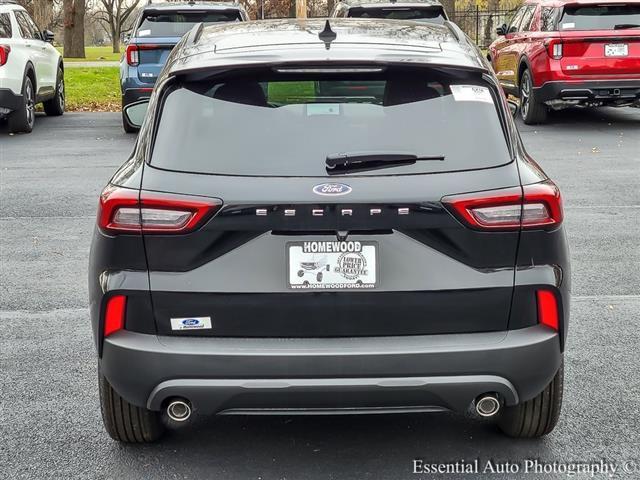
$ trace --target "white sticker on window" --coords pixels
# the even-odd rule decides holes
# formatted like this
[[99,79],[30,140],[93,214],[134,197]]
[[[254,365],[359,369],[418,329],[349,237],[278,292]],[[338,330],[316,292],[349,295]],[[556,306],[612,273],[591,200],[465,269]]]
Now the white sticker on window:
[[210,329],[212,328],[211,321],[211,317],[187,317],[183,318],[170,318],[171,326],[171,330],[189,330]]
[[145,36],[149,36],[151,34],[151,30],[149,29],[145,30],[141,30],[138,32],[138,36],[142,37]]
[[562,29],[571,29],[575,28],[575,23],[571,22],[567,22],[569,23],[563,23],[562,25]]
[[471,101],[489,103],[493,104],[493,99],[489,90],[487,87],[472,85],[449,85],[455,101]]
[[324,104],[314,104],[310,103],[306,105],[306,112],[307,116],[326,115],[340,115],[340,104],[332,104],[328,103]]

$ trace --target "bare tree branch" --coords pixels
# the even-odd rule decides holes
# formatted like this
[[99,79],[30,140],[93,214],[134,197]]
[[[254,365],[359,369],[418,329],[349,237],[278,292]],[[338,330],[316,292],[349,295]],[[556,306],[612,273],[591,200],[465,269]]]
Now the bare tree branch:
[[98,0],[98,12],[100,15],[96,15],[96,19],[100,22],[111,37],[113,52],[117,54],[120,50],[120,38],[124,25],[131,15],[138,7],[140,0]]

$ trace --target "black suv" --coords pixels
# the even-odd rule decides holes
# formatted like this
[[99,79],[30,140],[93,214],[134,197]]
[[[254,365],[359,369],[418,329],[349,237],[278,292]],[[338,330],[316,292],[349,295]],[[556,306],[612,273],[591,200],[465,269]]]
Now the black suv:
[[331,17],[371,18],[379,18],[401,20],[407,20],[443,24],[448,18],[443,5],[437,0],[403,0],[399,1],[391,0],[340,0],[335,5],[331,13]]
[[[421,25],[382,20],[331,19],[254,22],[225,26],[193,27],[172,52],[149,100],[130,105],[125,112],[132,124],[142,125],[134,151],[102,192],[90,259],[89,279],[93,333],[99,357],[100,395],[105,426],[112,438],[129,443],[157,440],[166,423],[186,422],[194,411],[209,414],[288,414],[465,411],[471,407],[480,416],[496,418],[503,431],[515,437],[537,437],[551,432],[557,421],[562,401],[563,357],[568,326],[570,273],[559,190],[525,151],[498,83],[484,57],[453,24]],[[322,96],[323,86],[348,81],[354,88],[346,96]]]

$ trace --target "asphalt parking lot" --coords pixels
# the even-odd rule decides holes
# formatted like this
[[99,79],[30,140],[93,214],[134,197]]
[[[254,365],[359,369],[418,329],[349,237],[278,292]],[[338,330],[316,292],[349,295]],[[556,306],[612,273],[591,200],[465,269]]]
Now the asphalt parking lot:
[[[8,136],[5,123],[0,126],[0,478],[133,478],[316,479],[413,478],[413,458],[429,463],[478,460],[520,463],[525,459],[538,459],[542,462],[613,462],[622,470],[623,462],[636,461],[637,474],[620,474],[619,478],[640,478],[640,221],[640,109],[605,110],[595,111],[567,111],[554,114],[550,125],[534,127],[519,126],[528,151],[562,187],[573,266],[573,304],[566,363],[565,400],[561,421],[553,434],[540,441],[513,441],[502,436],[492,425],[451,414],[426,415],[331,417],[198,417],[191,425],[169,434],[161,444],[146,446],[121,446],[111,440],[102,428],[98,402],[95,355],[90,334],[86,280],[87,259],[98,193],[131,150],[136,137],[122,133],[119,114],[66,114],[60,118],[38,117],[33,134]],[[517,478],[517,474],[483,475],[487,478]],[[451,475],[446,478],[473,478]]]

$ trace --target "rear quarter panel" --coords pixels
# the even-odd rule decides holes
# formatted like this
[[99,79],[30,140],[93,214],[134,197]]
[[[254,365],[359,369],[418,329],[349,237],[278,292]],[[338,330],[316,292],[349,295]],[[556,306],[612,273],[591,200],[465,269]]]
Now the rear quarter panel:
[[0,68],[0,88],[9,89],[15,94],[20,94],[22,90],[23,81],[25,73],[25,68],[30,59],[27,49],[24,45],[24,40],[19,37],[18,30],[18,26],[15,20],[15,17],[11,11],[7,10],[2,10],[2,12],[8,14],[11,19],[13,36],[10,38],[0,38],[0,43],[11,47],[11,52],[9,55],[7,63]]

